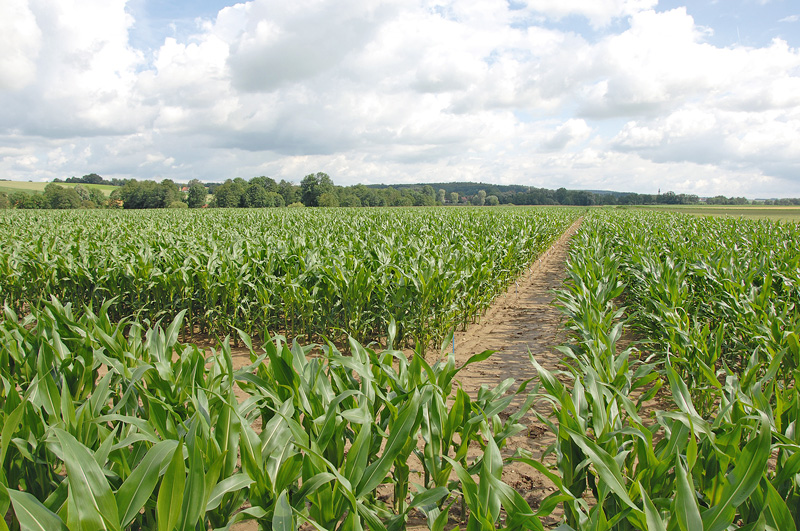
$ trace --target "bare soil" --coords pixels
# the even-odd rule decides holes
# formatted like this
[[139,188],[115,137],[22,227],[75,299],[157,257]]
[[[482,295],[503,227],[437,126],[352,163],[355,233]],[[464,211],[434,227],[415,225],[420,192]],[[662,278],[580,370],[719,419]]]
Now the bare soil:
[[[472,356],[490,348],[497,352],[483,362],[472,364],[461,371],[456,378],[464,390],[474,397],[483,385],[494,387],[508,378],[515,378],[514,390],[523,382],[537,376],[529,357],[529,352],[544,367],[552,371],[561,369],[561,355],[553,348],[566,340],[562,327],[562,314],[552,303],[554,296],[553,291],[561,286],[565,276],[565,264],[570,240],[580,225],[579,219],[513,284],[505,294],[497,298],[478,323],[470,325],[466,331],[456,333],[454,346],[457,365],[462,365]],[[505,465],[502,480],[520,492],[535,511],[542,500],[554,492],[555,488],[545,476],[528,465],[513,463]],[[546,448],[555,441],[553,435],[531,410],[521,420],[527,429],[508,440],[502,452],[504,458],[508,458],[521,448],[531,452],[534,459],[541,460]],[[235,368],[251,363],[247,349],[234,348],[233,353]],[[526,392],[513,402],[504,414],[513,414],[523,404]],[[249,531],[257,529],[253,521],[233,526],[234,531]],[[411,518],[408,529],[426,529],[424,521],[420,518]],[[556,527],[561,514],[555,513],[542,523],[547,527]],[[550,412],[549,404],[542,402],[535,405],[534,409],[546,417]],[[449,527],[459,527],[458,514],[453,510]],[[475,457],[480,450],[476,448],[471,451]],[[433,361],[436,355],[432,353],[427,356]],[[552,461],[551,456],[544,459],[545,463]]]
[[[506,294],[498,298],[478,323],[455,335],[455,352],[457,365],[463,364],[473,355],[488,349],[497,351],[489,359],[466,367],[457,376],[463,389],[474,397],[482,385],[494,387],[508,378],[516,379],[512,391],[527,380],[534,379],[528,386],[529,391],[538,379],[536,371],[530,360],[530,354],[545,368],[551,371],[561,370],[561,355],[553,348],[567,340],[562,327],[562,313],[553,305],[554,291],[562,286],[565,276],[565,263],[571,238],[580,227],[580,219],[510,287]],[[508,458],[521,448],[532,453],[534,459],[541,460],[545,451],[555,440],[553,433],[536,417],[535,410],[547,418],[551,410],[547,402],[539,402],[521,420],[527,429],[508,440],[502,452],[504,458]],[[545,476],[528,465],[512,463],[504,467],[502,480],[520,492],[534,510],[538,509],[540,502],[555,491],[555,487]],[[512,403],[507,413],[512,414],[519,410],[526,396],[525,391]],[[543,522],[548,527],[558,526],[560,511]],[[550,457],[543,462],[555,461]]]

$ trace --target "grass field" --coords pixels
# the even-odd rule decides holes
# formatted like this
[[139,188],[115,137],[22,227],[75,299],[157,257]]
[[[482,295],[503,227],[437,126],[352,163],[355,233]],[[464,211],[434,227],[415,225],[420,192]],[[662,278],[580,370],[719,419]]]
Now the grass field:
[[[51,183],[47,182],[6,181],[0,181],[0,192],[12,193],[23,191],[21,192],[37,193],[44,192],[45,187]],[[94,184],[81,184],[87,188],[94,188],[100,190],[108,197],[116,187],[110,185]],[[76,187],[78,183],[56,183],[65,187]]]
[[651,206],[637,206],[636,209],[666,211],[673,211],[691,215],[744,218],[749,219],[768,219],[782,221],[791,221],[796,222],[800,221],[800,206],[776,206],[754,205],[655,205]]

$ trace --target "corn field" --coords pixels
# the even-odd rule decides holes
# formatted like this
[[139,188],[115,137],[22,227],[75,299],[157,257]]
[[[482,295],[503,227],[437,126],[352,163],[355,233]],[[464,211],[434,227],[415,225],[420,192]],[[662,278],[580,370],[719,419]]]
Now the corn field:
[[[455,357],[448,347],[453,328],[469,322],[575,219],[575,210],[403,210],[287,212],[9,213],[0,218],[3,317],[0,321],[0,516],[0,530],[226,530],[242,521],[255,521],[260,529],[403,530],[412,515],[422,515],[431,531],[443,531],[454,513],[467,531],[545,530],[541,521],[556,511],[564,516],[559,530],[790,530],[800,524],[800,392],[800,262],[798,225],[653,213],[590,211],[572,242],[563,287],[554,295],[570,337],[558,347],[565,369],[554,373],[530,358],[539,378],[516,384],[512,378],[469,396],[459,385]],[[533,411],[557,437],[540,461],[506,447],[510,438],[527,429],[523,418],[537,402],[551,407]],[[556,489],[534,509],[501,476],[512,461],[547,477]],[[187,340],[194,332],[219,335],[217,347],[205,351]],[[234,370],[230,339],[245,345],[251,363]],[[320,345],[289,341],[275,331],[316,338]],[[435,341],[446,353],[434,361],[425,348]],[[492,350],[472,356],[464,366],[485,361]],[[410,342],[417,347],[410,356],[400,349]],[[519,397],[523,406],[506,410]]]
[[152,323],[184,312],[183,333],[192,338],[195,332],[221,339],[238,329],[264,340],[279,332],[289,336],[353,338],[366,342],[384,336],[388,322],[395,320],[398,342],[427,345],[442,338],[449,328],[470,324],[580,213],[567,209],[399,209],[345,210],[258,209],[252,210],[106,212],[76,211],[62,213],[18,210],[0,212],[0,301],[18,313],[55,295],[63,305],[105,307],[112,321],[129,318]]
[[[409,359],[394,347],[396,327],[390,322],[387,349],[377,352],[351,340],[347,357],[329,343],[315,356],[296,342],[289,346],[280,338],[265,344],[261,354],[251,349],[251,364],[234,371],[228,340],[210,354],[177,341],[184,313],[165,327],[146,328],[134,321],[110,322],[106,311],[76,313],[53,300],[21,318],[8,309],[0,331],[1,372],[0,507],[0,529],[134,529],[181,530],[228,529],[239,521],[255,520],[261,529],[290,530],[305,522],[320,530],[403,529],[412,509],[424,513],[432,530],[443,530],[454,503],[469,513],[470,528],[493,528],[503,507],[510,529],[544,529],[538,519],[553,511],[553,505],[532,511],[519,494],[499,479],[504,465],[499,453],[507,438],[526,428],[518,422],[527,408],[500,418],[513,396],[504,396],[513,379],[471,398],[454,382],[459,370],[452,354],[431,366],[418,351]],[[412,482],[409,460],[414,456],[422,470],[421,479]],[[478,444],[484,451],[479,458],[467,460],[468,446]],[[466,365],[488,358],[489,351],[474,356]],[[241,340],[252,348],[251,338],[241,331]]]
[[552,403],[553,417],[541,417],[559,437],[550,450],[558,464],[560,492],[569,499],[564,502],[566,530],[693,530],[720,531],[729,529],[790,530],[800,525],[800,437],[797,428],[800,417],[800,346],[800,256],[797,245],[800,231],[797,224],[693,217],[670,214],[597,213],[586,219],[570,253],[567,282],[556,298],[566,317],[572,340],[560,348],[569,367],[559,379],[539,366],[542,383],[540,397]]

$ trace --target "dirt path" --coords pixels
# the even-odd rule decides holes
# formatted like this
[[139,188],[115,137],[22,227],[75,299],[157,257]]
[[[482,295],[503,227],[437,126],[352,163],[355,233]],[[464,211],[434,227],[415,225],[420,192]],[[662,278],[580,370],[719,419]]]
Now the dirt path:
[[510,376],[520,382],[536,375],[528,355],[528,349],[545,368],[555,369],[561,356],[550,347],[564,341],[560,334],[561,314],[552,304],[554,290],[561,287],[565,274],[565,263],[570,238],[578,229],[581,221],[577,221],[565,233],[509,290],[506,294],[498,298],[478,323],[470,326],[466,332],[456,333],[455,342],[456,362],[463,363],[474,354],[490,349],[498,351],[485,362],[472,365],[460,372],[458,378],[467,392],[474,393],[483,384],[494,386]]
[[[462,364],[473,355],[489,349],[498,351],[484,362],[472,364],[460,372],[457,377],[465,391],[474,397],[482,385],[493,387],[511,376],[515,379],[514,389],[525,380],[536,377],[536,372],[529,358],[529,351],[541,365],[549,370],[558,370],[561,357],[553,347],[564,342],[566,338],[561,328],[562,319],[560,311],[552,305],[553,291],[561,286],[565,276],[565,265],[570,239],[580,225],[580,219],[511,287],[508,293],[498,298],[479,323],[470,326],[466,332],[455,333],[455,348],[457,364]],[[503,480],[521,493],[535,511],[540,502],[555,490],[545,476],[526,465],[512,464],[504,469]],[[532,411],[522,419],[527,429],[509,440],[503,456],[511,456],[517,448],[528,449],[537,460],[555,439]],[[510,406],[511,413],[517,410],[525,399],[521,397]],[[544,415],[549,414],[549,406],[540,403],[536,408]],[[556,515],[544,524],[555,525],[557,521]]]

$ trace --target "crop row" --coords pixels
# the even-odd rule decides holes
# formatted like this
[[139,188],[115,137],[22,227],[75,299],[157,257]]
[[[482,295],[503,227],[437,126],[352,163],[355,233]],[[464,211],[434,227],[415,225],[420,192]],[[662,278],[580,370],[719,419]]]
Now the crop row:
[[[540,519],[550,513],[561,498],[554,497],[534,512],[519,494],[500,480],[504,462],[500,455],[507,438],[526,428],[518,422],[531,402],[512,415],[501,414],[515,396],[505,394],[513,379],[471,397],[455,383],[458,371],[452,354],[431,366],[418,351],[410,359],[393,348],[396,329],[390,323],[387,349],[378,353],[350,340],[350,355],[343,355],[330,343],[317,355],[296,343],[290,347],[279,338],[265,344],[262,354],[251,350],[251,364],[234,371],[228,341],[210,354],[178,341],[182,313],[169,326],[148,328],[130,320],[112,324],[105,311],[77,313],[53,300],[21,318],[7,310],[0,335],[0,530],[187,530],[228,529],[237,522],[255,519],[260,529],[291,530],[306,522],[318,530],[401,530],[414,510],[426,517],[430,530],[443,531],[454,505],[468,514],[467,529],[493,529],[502,520],[504,530],[543,529]],[[484,450],[477,458],[467,458],[470,444]],[[467,364],[488,358],[489,350],[470,359]],[[249,347],[251,339],[242,332],[241,338]]]
[[56,295],[62,303],[99,308],[105,303],[112,321],[128,317],[151,322],[185,312],[185,334],[199,332],[223,337],[238,329],[267,338],[279,331],[289,336],[330,337],[338,330],[364,341],[382,336],[390,320],[397,322],[397,341],[427,345],[453,327],[469,323],[579,215],[577,211],[565,209],[508,209],[485,211],[470,209],[292,210],[272,211],[260,209],[243,211],[51,212],[12,211],[0,213],[0,300],[18,313]]
[[718,531],[732,528],[786,530],[800,527],[800,434],[796,428],[800,419],[800,312],[800,272],[797,247],[798,225],[728,219],[699,218],[664,214],[599,213],[588,217],[573,245],[568,263],[568,280],[556,299],[567,316],[572,340],[561,348],[570,369],[559,379],[540,367],[544,397],[553,404],[554,419],[542,417],[559,436],[552,448],[560,474],[567,524],[574,530],[680,529]]

